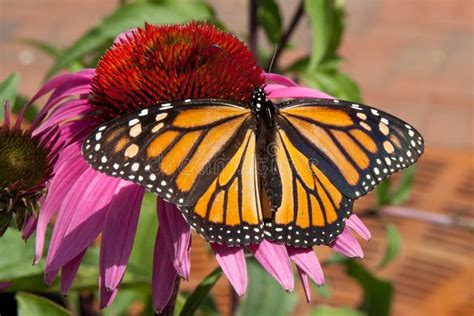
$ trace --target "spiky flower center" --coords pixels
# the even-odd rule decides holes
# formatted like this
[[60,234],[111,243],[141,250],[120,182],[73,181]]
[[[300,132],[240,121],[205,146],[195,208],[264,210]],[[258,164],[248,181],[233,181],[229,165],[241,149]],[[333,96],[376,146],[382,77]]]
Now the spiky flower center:
[[96,70],[96,75],[93,80],[91,100],[98,116],[105,120],[121,116],[132,110],[150,106],[157,102],[161,102],[194,98],[216,98],[249,101],[254,87],[263,83],[262,70],[257,66],[255,58],[242,42],[232,35],[218,29],[212,25],[197,23],[183,25],[157,26],[148,25],[135,31],[113,47],[103,56]]
[[48,167],[48,151],[39,144],[38,140],[23,132],[17,129],[7,130],[1,129],[0,134],[0,188],[11,188],[11,190],[28,190],[40,184],[44,177]]

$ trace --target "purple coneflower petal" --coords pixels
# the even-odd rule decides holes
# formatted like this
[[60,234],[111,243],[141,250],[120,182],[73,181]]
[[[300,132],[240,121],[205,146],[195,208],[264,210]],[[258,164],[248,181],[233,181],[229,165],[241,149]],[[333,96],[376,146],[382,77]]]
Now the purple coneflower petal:
[[102,276],[100,274],[99,276],[99,288],[100,298],[100,302],[99,306],[101,310],[111,305],[115,298],[118,292],[118,287],[113,290],[108,290],[105,285],[105,283]]
[[[84,78],[91,80],[93,75],[96,71],[93,69],[85,69],[75,73],[71,73],[60,75],[48,81],[31,99],[22,109],[18,115],[19,119],[23,117],[26,111],[29,107],[33,103],[38,99],[55,89],[57,89],[64,85],[70,85],[76,83],[84,83]],[[47,105],[49,106],[44,106],[32,124],[31,128],[34,129],[47,115],[50,110],[52,105]]]
[[294,289],[294,279],[288,254],[285,246],[273,243],[266,240],[263,240],[259,245],[249,245],[248,247],[252,252],[257,260],[268,273],[287,291],[290,292]]
[[160,312],[164,309],[172,296],[175,282],[178,275],[168,251],[167,250],[165,245],[166,241],[165,240],[169,236],[165,236],[160,226],[158,230],[155,245],[153,264],[152,283],[152,297],[153,307],[155,311]]
[[306,301],[309,303],[311,299],[311,290],[308,279],[308,276],[305,271],[297,267],[298,274],[305,294]]
[[343,231],[330,246],[331,246],[333,250],[342,254],[349,257],[356,257],[363,258],[363,251],[358,241],[352,234],[349,229],[344,229]]
[[85,249],[75,257],[69,262],[62,267],[61,272],[61,283],[60,288],[61,292],[63,295],[67,295],[74,279],[77,273],[83,258],[87,250],[88,249]]
[[0,281],[0,292],[8,288],[12,285],[12,282],[8,281]]
[[234,289],[239,296],[243,296],[246,291],[248,282],[247,273],[247,268],[245,258],[245,254],[243,248],[239,247],[227,247],[227,246],[215,243],[210,243],[211,246],[215,254],[217,260],[224,273],[227,277],[229,281],[232,285]]
[[273,90],[268,93],[268,99],[283,98],[306,98],[304,97],[312,98],[316,98],[335,99],[327,94],[310,88],[302,87],[286,87],[288,88],[277,89]]
[[[271,83],[287,87],[296,87],[297,85],[295,82],[287,77],[278,74],[272,73],[266,73],[265,76],[265,80],[267,83]],[[268,85],[265,87],[267,90]]]
[[316,284],[320,285],[324,284],[324,276],[322,268],[318,259],[317,258],[315,253],[312,248],[302,248],[286,247],[291,260],[308,275],[313,279]]
[[61,166],[59,170],[57,170],[56,175],[52,180],[49,188],[49,192],[42,207],[38,217],[38,222],[36,227],[35,256],[34,263],[37,264],[41,257],[43,252],[46,229],[48,224],[54,215],[56,215],[64,198],[75,184],[74,180],[80,178],[83,173],[88,169],[87,164],[82,160],[77,160],[77,163]]
[[190,227],[185,220],[177,207],[172,204],[166,202],[159,198],[157,198],[157,211],[160,228],[167,237],[165,239],[166,249],[168,249],[170,258],[171,258],[177,272],[183,279],[188,280],[190,271],[190,262],[189,257],[191,233]]
[[26,239],[27,241],[36,229],[37,220],[35,216],[33,215],[27,215],[23,229],[22,234],[22,239],[26,241]]
[[106,224],[102,236],[100,251],[100,270],[105,286],[109,291],[115,289],[119,284],[124,274],[132,248],[137,227],[140,209],[144,194],[144,188],[128,181],[122,180],[116,189],[114,198],[109,207],[106,218]]
[[371,234],[369,230],[356,214],[352,214],[346,222],[346,225],[359,235],[362,238],[367,241],[371,239]]
[[137,29],[135,28],[133,28],[118,35],[114,40],[114,44],[120,44],[126,42],[128,42],[130,37]]
[[68,106],[63,106],[59,108],[42,124],[35,130],[34,135],[42,132],[54,126],[61,124],[61,123],[79,115],[82,115],[92,110],[87,100],[73,100],[68,102]]
[[59,269],[91,244],[94,239],[99,235],[103,228],[108,207],[116,197],[115,190],[122,179],[112,178],[97,172],[91,168],[88,168],[70,190],[64,199],[60,209],[58,218],[55,224],[46,263],[45,272],[52,271]]
[[10,129],[10,123],[11,119],[10,114],[10,102],[7,100],[5,100],[4,103],[4,113],[3,124],[2,128],[7,129],[7,130]]

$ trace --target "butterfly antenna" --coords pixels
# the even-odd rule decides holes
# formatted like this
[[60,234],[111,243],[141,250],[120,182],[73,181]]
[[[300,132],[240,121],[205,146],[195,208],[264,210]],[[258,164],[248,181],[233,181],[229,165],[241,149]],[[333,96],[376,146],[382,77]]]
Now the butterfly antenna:
[[271,60],[269,65],[269,69],[268,69],[267,73],[270,73],[274,64],[275,58],[276,58],[276,54],[278,49],[278,44],[275,44],[275,46]]

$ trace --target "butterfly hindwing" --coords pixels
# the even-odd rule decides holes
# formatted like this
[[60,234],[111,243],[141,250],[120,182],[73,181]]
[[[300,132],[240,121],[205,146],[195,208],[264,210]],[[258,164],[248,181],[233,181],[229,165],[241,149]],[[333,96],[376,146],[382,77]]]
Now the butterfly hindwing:
[[206,191],[198,200],[195,206],[181,207],[185,216],[195,229],[199,233],[209,242],[223,243],[229,246],[250,244],[260,242],[263,237],[263,224],[257,171],[256,150],[256,136],[254,131],[250,129],[245,132],[244,140],[239,144],[238,149],[229,159],[221,160],[225,167],[220,171]]
[[266,221],[265,232],[265,238],[281,243],[297,247],[308,247],[318,244],[328,244],[343,230],[345,218],[351,214],[353,202],[342,194],[319,168],[316,159],[308,158],[315,156],[315,153],[301,152],[283,129],[277,129],[275,141],[275,158],[281,178],[282,190],[281,204],[272,212],[264,209],[264,216]]

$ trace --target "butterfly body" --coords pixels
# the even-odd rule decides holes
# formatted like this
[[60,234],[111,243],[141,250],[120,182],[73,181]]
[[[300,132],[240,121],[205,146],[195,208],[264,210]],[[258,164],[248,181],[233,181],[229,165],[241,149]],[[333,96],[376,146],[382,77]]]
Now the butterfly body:
[[197,99],[160,103],[105,123],[90,134],[85,141],[82,148],[85,159],[98,171],[135,182],[168,201],[177,205],[190,225],[209,242],[219,242],[230,246],[259,243],[263,238],[293,246],[309,247],[313,245],[331,243],[342,231],[346,220],[351,214],[354,200],[366,194],[389,175],[415,162],[423,151],[423,140],[416,130],[401,120],[371,107],[346,101],[322,99],[296,99],[277,104],[267,99],[263,88],[256,87],[249,103],[215,99]]

